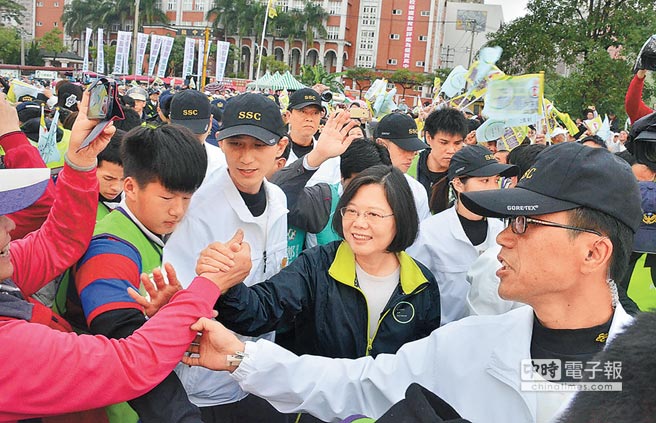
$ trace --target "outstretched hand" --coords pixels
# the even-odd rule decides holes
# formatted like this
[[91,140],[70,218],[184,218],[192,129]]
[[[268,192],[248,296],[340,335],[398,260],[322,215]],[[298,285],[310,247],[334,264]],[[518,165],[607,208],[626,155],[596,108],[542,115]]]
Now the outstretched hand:
[[201,366],[213,370],[221,370],[234,371],[237,366],[228,364],[228,356],[240,352],[244,352],[245,344],[238,339],[233,333],[218,322],[203,317],[191,326],[191,330],[201,332],[192,343],[188,350],[189,355],[185,355],[182,359],[182,362],[190,366]]
[[99,121],[95,119],[93,120],[88,119],[87,114],[90,96],[89,92],[86,89],[83,94],[82,100],[78,105],[79,112],[71,131],[70,141],[67,156],[72,163],[80,167],[90,167],[95,164],[97,155],[104,150],[117,129],[110,122],[99,135],[86,147],[78,151],[79,147],[87,136],[94,128]]
[[153,282],[146,273],[141,273],[141,281],[150,298],[143,297],[132,287],[128,288],[128,293],[132,299],[143,307],[146,315],[151,318],[159,309],[168,303],[174,294],[183,288],[178,279],[175,271],[173,267],[169,262],[164,264],[168,280],[168,284],[166,279],[159,268],[153,270]]

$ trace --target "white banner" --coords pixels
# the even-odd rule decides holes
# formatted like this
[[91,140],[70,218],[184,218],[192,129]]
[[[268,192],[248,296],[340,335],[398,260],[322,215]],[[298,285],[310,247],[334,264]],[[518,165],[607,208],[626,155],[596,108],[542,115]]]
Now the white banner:
[[145,55],[146,48],[148,43],[149,35],[142,33],[137,33],[137,53],[136,62],[134,66],[134,75],[143,75],[143,63]]
[[174,38],[166,36],[161,36],[161,52],[158,69],[157,76],[161,78],[165,77],[166,73],[166,70],[173,43]]
[[154,75],[154,71],[155,67],[162,43],[162,37],[153,33],[152,37],[149,56],[148,73],[149,77],[150,76]]
[[104,34],[103,32],[103,28],[98,28],[98,38],[96,66],[96,72],[100,74],[105,74],[104,63],[104,42],[103,38]]
[[230,43],[223,41],[217,41],[217,48],[216,71],[216,81],[220,83],[223,79],[226,65],[229,51]]
[[85,41],[84,54],[82,70],[85,73],[89,71],[89,47],[90,41],[92,34],[92,29],[90,28],[86,28]]
[[129,59],[131,39],[131,33],[123,31],[118,31],[117,38],[116,51],[113,72],[116,75],[126,74],[129,72],[127,64]]
[[190,38],[186,38],[185,43],[184,55],[183,64],[182,75],[183,79],[185,79],[192,75],[193,71],[193,67],[195,47],[195,39]]
[[198,40],[199,44],[199,48],[197,56],[197,71],[198,79],[199,81],[202,75],[203,63],[203,55],[204,51],[205,41],[204,39],[200,39]]

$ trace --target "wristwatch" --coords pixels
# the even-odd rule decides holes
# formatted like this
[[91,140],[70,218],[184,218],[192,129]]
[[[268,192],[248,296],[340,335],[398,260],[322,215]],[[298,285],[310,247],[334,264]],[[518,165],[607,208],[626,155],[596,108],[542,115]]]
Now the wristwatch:
[[245,352],[239,351],[238,351],[233,354],[230,354],[226,356],[227,360],[227,365],[230,366],[234,366],[236,367],[240,365],[243,359],[247,356]]

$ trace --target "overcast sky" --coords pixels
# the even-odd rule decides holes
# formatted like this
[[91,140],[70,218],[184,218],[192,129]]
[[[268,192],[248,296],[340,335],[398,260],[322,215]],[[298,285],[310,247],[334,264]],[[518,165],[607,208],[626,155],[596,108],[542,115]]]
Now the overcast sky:
[[529,0],[485,0],[485,4],[497,4],[502,5],[503,14],[504,20],[507,23],[516,18],[525,15],[526,13],[525,7],[528,1]]

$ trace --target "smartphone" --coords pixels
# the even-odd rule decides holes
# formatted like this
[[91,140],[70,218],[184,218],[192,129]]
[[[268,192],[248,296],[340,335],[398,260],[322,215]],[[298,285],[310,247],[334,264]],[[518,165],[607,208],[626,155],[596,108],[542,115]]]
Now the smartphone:
[[88,119],[96,119],[105,120],[111,113],[112,99],[113,97],[112,81],[102,78],[97,81],[89,88],[90,96],[89,105],[87,115]]
[[358,107],[353,107],[349,109],[350,115],[350,117],[354,119],[367,118],[368,116],[368,112],[366,109]]

